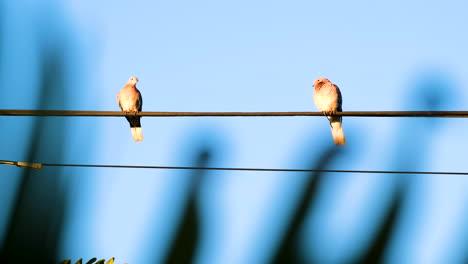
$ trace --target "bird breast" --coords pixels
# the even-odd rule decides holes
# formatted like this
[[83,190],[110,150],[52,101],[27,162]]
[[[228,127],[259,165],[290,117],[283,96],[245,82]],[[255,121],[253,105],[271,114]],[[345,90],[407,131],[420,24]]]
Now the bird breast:
[[332,85],[324,85],[316,88],[314,92],[314,101],[317,107],[320,111],[336,111],[338,107],[338,94],[335,87]]

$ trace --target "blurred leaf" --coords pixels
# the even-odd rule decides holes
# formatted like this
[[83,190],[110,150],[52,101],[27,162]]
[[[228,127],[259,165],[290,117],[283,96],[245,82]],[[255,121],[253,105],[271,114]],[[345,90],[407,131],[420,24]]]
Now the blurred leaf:
[[[194,170],[190,172],[192,181],[188,194],[188,201],[185,207],[182,218],[182,222],[176,232],[176,236],[167,256],[165,261],[162,263],[190,263],[194,262],[194,258],[197,247],[198,249],[199,235],[199,226],[200,228],[199,220],[197,198],[200,182],[207,171],[201,170]],[[200,151],[196,160],[196,167],[207,167],[210,159],[210,152],[204,149]]]
[[[3,246],[0,250],[0,263],[56,263],[57,250],[59,246],[66,206],[66,194],[61,181],[61,172],[57,170],[40,171],[23,170],[21,180],[8,225]],[[23,142],[30,144],[26,160],[33,161],[41,159],[46,160],[53,160],[60,162],[62,158],[65,123],[58,121],[51,122],[52,119],[34,118],[30,139]],[[39,90],[38,107],[44,109],[50,104],[52,100],[57,102],[65,109],[63,74],[64,65],[60,43],[56,43],[57,46],[52,49],[45,49],[41,54],[43,55],[40,75],[42,80]]]
[[[5,24],[4,17],[5,12],[4,11],[4,0],[0,0],[0,76],[2,76],[3,66],[3,57],[4,33],[4,26]],[[3,87],[0,87],[0,89],[1,91]],[[1,78],[0,81],[2,81]]]
[[98,258],[93,257],[95,258],[90,259],[86,264],[90,264],[94,263],[97,259]]
[[[94,263],[97,259],[98,258],[92,258],[85,264],[90,264]],[[108,260],[106,264],[113,264],[115,260],[115,258],[112,258]],[[104,264],[105,260],[106,259],[102,259],[95,263],[96,264]],[[82,262],[82,258],[79,258],[75,264],[81,264]],[[60,263],[69,263],[72,261],[68,259]]]
[[353,261],[357,264],[362,263],[381,263],[384,259],[385,253],[391,242],[393,231],[394,233],[399,217],[400,219],[401,209],[405,200],[405,192],[406,186],[402,182],[397,188],[394,197],[388,210],[381,224],[379,229],[373,239],[370,243],[370,246],[367,251],[362,254],[362,257],[355,261]]
[[63,264],[70,264],[71,262],[71,260],[69,259],[65,259],[67,260],[64,260],[60,263]]
[[[390,164],[393,169],[409,170],[413,169],[416,170],[426,162],[428,157],[430,142],[436,135],[436,130],[442,122],[437,118],[402,120],[397,131],[395,142],[394,157]],[[352,263],[380,263],[384,261],[384,258],[392,240],[392,236],[395,231],[396,226],[401,214],[401,209],[405,201],[406,193],[410,183],[417,179],[416,177],[408,177],[408,175],[401,175],[399,176],[392,176],[390,188],[394,188],[391,194],[392,198],[390,205],[382,205],[388,207],[375,235],[369,244],[370,246]],[[453,99],[454,90],[450,82],[446,81],[450,79],[435,72],[428,72],[422,76],[418,77],[414,85],[408,89],[408,94],[406,97],[406,108],[416,107],[417,109],[434,110],[442,110],[449,106]]]
[[[304,259],[300,255],[300,251],[298,245],[300,236],[299,236],[305,219],[309,211],[314,210],[318,191],[323,181],[322,173],[318,172],[313,172],[308,178],[307,186],[297,206],[296,212],[294,214],[281,241],[278,249],[273,256],[271,263],[277,264],[290,263],[305,263]],[[321,170],[326,168],[340,152],[341,148],[334,146],[332,146],[325,150],[318,160],[312,162],[310,167],[317,170]]]

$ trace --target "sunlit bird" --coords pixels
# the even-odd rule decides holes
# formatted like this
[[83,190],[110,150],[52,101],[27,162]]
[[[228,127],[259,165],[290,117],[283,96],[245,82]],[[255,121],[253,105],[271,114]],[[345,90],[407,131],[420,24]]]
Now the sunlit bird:
[[333,140],[336,145],[346,145],[346,141],[344,133],[342,127],[342,116],[336,116],[337,112],[342,112],[342,96],[340,90],[338,86],[332,83],[326,78],[319,78],[314,81],[313,85],[314,89],[314,102],[317,107],[328,119],[330,123]]
[[126,85],[120,90],[117,96],[117,100],[120,107],[122,111],[126,113],[126,118],[130,124],[131,132],[134,141],[143,141],[143,137],[140,119],[142,117],[135,114],[142,111],[142,97],[140,91],[137,89],[136,84],[138,81],[138,77],[131,77],[128,81]]

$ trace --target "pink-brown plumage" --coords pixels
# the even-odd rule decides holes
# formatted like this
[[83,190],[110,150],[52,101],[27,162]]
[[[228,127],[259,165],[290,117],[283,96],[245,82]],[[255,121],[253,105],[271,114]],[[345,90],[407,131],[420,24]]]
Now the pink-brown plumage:
[[338,86],[332,83],[326,78],[318,78],[313,82],[314,90],[314,102],[318,109],[325,114],[330,123],[333,139],[336,145],[346,145],[346,141],[342,127],[342,116],[336,116],[336,113],[342,111],[342,96],[340,90]]
[[131,113],[135,114],[142,111],[142,97],[140,91],[136,87],[136,83],[138,82],[138,78],[132,76],[128,81],[126,85],[120,90],[117,96],[117,100],[120,108],[127,114],[126,118],[130,125],[131,130],[134,141],[143,141],[143,137],[140,120],[141,116],[132,115]]

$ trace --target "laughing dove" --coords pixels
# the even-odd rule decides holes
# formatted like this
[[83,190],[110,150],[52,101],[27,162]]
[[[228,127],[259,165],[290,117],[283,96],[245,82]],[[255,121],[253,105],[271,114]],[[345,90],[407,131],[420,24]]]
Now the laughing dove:
[[314,94],[314,100],[315,104],[319,110],[325,114],[328,119],[330,123],[333,140],[336,145],[346,145],[346,141],[344,133],[342,127],[342,116],[336,116],[337,112],[342,112],[342,96],[338,86],[332,83],[326,78],[319,78],[314,81],[313,86],[315,87]]
[[125,116],[128,121],[130,125],[132,136],[135,141],[143,141],[143,137],[141,125],[140,121],[141,117],[135,114],[142,111],[142,97],[140,92],[136,87],[136,83],[138,82],[138,78],[132,76],[128,81],[126,85],[120,90],[117,96],[117,99],[119,106],[124,113],[128,114]]

